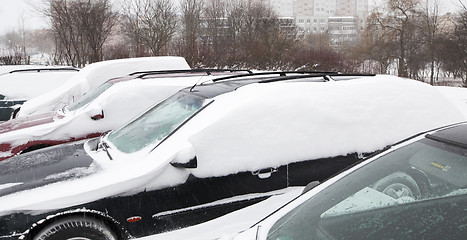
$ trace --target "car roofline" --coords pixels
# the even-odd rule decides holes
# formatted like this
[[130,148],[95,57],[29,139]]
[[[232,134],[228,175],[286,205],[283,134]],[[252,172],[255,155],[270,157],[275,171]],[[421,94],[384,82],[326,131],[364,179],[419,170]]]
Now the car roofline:
[[57,71],[74,71],[78,72],[81,71],[77,68],[71,67],[59,67],[55,68],[39,68],[23,69],[13,70],[7,73],[12,73],[25,72],[39,72],[46,71],[50,72]]
[[211,75],[212,73],[225,72],[231,72],[229,73],[237,72],[241,72],[243,71],[249,73],[246,75],[253,73],[251,70],[245,69],[217,69],[209,68],[205,69],[199,68],[201,69],[190,69],[172,70],[168,70],[148,71],[142,71],[130,73],[129,76],[133,76],[136,78],[141,78],[152,75],[172,74],[177,73],[206,73],[206,75]]
[[[210,86],[215,86],[223,83],[237,81],[235,82],[246,81],[251,81],[243,85],[239,84],[239,85],[229,89],[224,89],[220,91],[216,94],[208,94],[212,97],[229,92],[236,90],[238,88],[242,87],[251,83],[269,83],[293,80],[311,78],[316,81],[316,78],[322,78],[322,82],[334,81],[334,77],[352,76],[354,77],[377,76],[374,74],[346,73],[332,72],[310,71],[274,71],[270,72],[258,72],[247,74],[239,74],[231,76],[221,77],[208,80],[203,82],[197,83],[193,86],[182,89],[181,91],[194,92],[199,92],[199,89],[195,88],[201,86],[205,87]],[[210,84],[205,84],[206,82],[210,82]],[[255,77],[259,77],[257,78],[255,82]]]

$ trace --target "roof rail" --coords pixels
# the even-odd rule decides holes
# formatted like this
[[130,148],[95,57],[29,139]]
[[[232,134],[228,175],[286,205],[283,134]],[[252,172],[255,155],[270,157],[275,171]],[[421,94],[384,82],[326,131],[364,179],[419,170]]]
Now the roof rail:
[[186,69],[182,70],[168,70],[148,71],[143,71],[130,73],[129,76],[136,76],[136,78],[142,78],[149,75],[167,74],[176,73],[200,73],[204,72],[208,75],[210,75],[215,72],[239,72],[241,71],[248,72],[248,74],[252,74],[252,70],[242,69]]
[[299,75],[282,77],[273,78],[261,81],[258,82],[261,83],[266,83],[282,81],[288,80],[292,80],[301,78],[318,77],[323,77],[325,81],[335,81],[333,77],[360,77],[371,76],[375,76],[375,74],[368,74],[348,73],[341,73],[321,74],[316,73],[314,74]]
[[254,76],[274,75],[279,75],[276,77],[284,77],[288,75],[289,74],[321,74],[319,75],[339,74],[338,72],[328,71],[275,71],[269,72],[265,71],[267,72],[259,72],[247,74],[240,75],[228,76],[214,79],[211,81],[215,82],[237,78],[243,77]]
[[27,72],[33,72],[50,71],[80,71],[79,69],[72,67],[60,67],[56,68],[39,68],[23,69],[13,70],[7,73]]

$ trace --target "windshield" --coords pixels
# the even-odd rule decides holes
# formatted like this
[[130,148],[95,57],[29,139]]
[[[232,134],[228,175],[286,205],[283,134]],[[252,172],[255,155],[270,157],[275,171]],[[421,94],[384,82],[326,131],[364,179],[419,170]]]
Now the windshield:
[[389,153],[355,171],[331,185],[288,213],[276,222],[270,230],[267,239],[272,240],[286,239],[290,240],[329,239],[463,239],[467,234],[467,150],[427,139],[423,139]]
[[185,122],[189,118],[195,114],[203,105],[205,98],[200,97],[189,93],[180,92],[160,103],[121,129],[110,133],[107,139],[122,152],[127,153],[132,153],[140,150],[149,145],[156,146],[171,133]]
[[95,99],[102,93],[113,85],[113,83],[111,82],[107,82],[87,93],[81,98],[80,99],[80,100],[69,105],[66,109],[70,111],[74,111],[86,105]]

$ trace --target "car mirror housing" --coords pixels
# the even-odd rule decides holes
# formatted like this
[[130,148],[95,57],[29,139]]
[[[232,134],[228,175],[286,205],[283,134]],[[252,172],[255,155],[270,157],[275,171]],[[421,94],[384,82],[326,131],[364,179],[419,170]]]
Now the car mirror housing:
[[302,194],[304,194],[309,191],[321,183],[318,181],[313,181],[309,183],[305,186],[305,187],[302,192]]
[[96,121],[104,118],[104,111],[101,109],[94,109],[90,112],[89,116],[90,114],[91,119]]
[[182,162],[184,163],[178,162],[172,162],[170,163],[173,167],[178,168],[190,169],[194,169],[197,168],[197,158],[196,156],[187,162]]

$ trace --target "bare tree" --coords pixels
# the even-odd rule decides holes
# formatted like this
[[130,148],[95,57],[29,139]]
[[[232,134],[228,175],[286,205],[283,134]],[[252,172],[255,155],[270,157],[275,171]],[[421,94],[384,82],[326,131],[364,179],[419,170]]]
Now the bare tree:
[[397,46],[396,42],[397,38],[395,35],[388,31],[384,31],[380,23],[380,19],[381,17],[379,11],[374,11],[368,18],[367,22],[367,26],[363,34],[361,42],[355,47],[354,51],[358,54],[360,58],[365,59],[362,61],[368,61],[371,65],[375,65],[372,63],[377,63],[377,67],[371,69],[371,73],[388,74],[388,69],[393,60],[393,59],[397,58]]
[[426,56],[428,57],[427,61],[429,62],[430,68],[430,84],[434,85],[435,66],[437,57],[436,53],[439,46],[439,36],[438,36],[440,28],[439,13],[439,0],[426,0],[424,8],[421,14],[422,19],[420,27],[421,29],[421,33],[424,37],[425,45]]
[[49,8],[44,11],[51,21],[57,52],[57,57],[63,57],[67,63],[73,65],[81,67],[85,64],[103,60],[103,55],[102,51],[104,43],[110,35],[113,27],[116,23],[116,15],[111,8],[110,0],[47,0]]
[[229,66],[234,67],[247,67],[264,69],[273,68],[278,68],[283,58],[294,46],[296,37],[295,29],[290,27],[288,22],[283,22],[277,15],[264,1],[256,0],[238,0],[230,2],[227,7],[225,23],[225,31],[224,33],[226,37],[223,44],[226,46],[225,51],[228,57],[227,61]]
[[203,2],[195,0],[180,0],[181,10],[181,19],[182,27],[183,31],[182,54],[191,66],[195,66],[199,62],[198,49],[201,35],[200,35],[202,20],[202,14],[204,6]]
[[[385,7],[381,13],[380,9],[376,9],[377,13],[373,15],[377,17],[375,19],[383,31],[387,33],[384,34],[391,34],[396,37],[396,41],[398,42],[398,54],[397,58],[398,62],[398,76],[408,77],[407,61],[408,50],[407,48],[408,42],[415,39],[416,25],[415,20],[419,14],[419,0],[388,0]],[[387,14],[382,14],[383,11]]]
[[167,54],[168,50],[168,46],[176,31],[176,27],[177,19],[176,10],[171,0],[132,0],[130,1],[125,1],[126,5],[124,6],[123,13],[125,21],[125,30],[126,34],[136,45],[136,50],[138,56],[147,48],[150,50],[152,55],[160,55]]
[[204,65],[211,66],[227,66],[226,59],[226,50],[228,49],[227,44],[227,17],[226,19],[227,11],[226,1],[208,1],[208,2],[204,9],[203,14],[203,18],[202,39],[201,54],[202,56],[200,60]]
[[464,87],[467,87],[467,10],[465,7],[459,15],[457,21],[453,38],[453,42],[457,52],[456,56],[459,63],[459,69],[462,73],[463,79],[463,83]]

